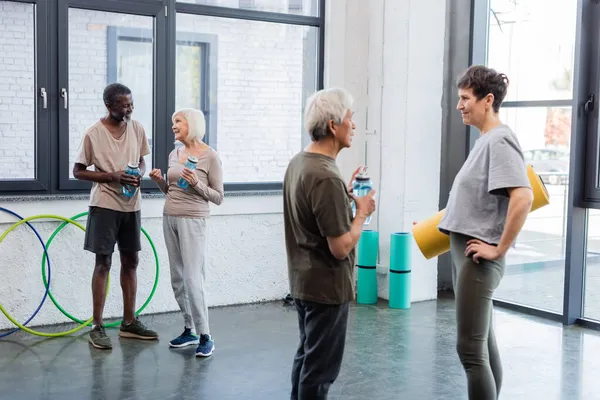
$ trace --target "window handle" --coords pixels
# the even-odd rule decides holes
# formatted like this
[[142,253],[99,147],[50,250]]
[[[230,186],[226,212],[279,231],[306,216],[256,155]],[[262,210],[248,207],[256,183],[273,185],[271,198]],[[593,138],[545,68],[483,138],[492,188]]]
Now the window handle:
[[67,109],[68,109],[68,95],[67,90],[66,88],[62,88],[61,91],[61,97],[63,97],[64,101],[64,108]]
[[40,87],[40,96],[42,97],[43,101],[43,108],[46,109],[47,109],[47,94],[46,89],[42,87],[41,89]]

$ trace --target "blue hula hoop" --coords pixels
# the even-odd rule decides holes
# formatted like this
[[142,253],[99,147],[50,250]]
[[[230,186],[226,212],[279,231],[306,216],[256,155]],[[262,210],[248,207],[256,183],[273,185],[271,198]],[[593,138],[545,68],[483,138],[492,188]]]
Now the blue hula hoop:
[[[46,287],[45,293],[39,305],[35,311],[23,325],[27,325],[40,311],[47,297],[50,286],[51,276],[50,259],[44,242],[39,233],[29,222],[25,223],[30,227],[39,240],[42,246],[47,259],[48,259],[48,284]],[[0,211],[8,213],[22,220],[25,218],[12,211],[4,208],[0,207]],[[0,339],[6,337],[19,331],[21,328],[16,328],[1,335],[0,334]]]

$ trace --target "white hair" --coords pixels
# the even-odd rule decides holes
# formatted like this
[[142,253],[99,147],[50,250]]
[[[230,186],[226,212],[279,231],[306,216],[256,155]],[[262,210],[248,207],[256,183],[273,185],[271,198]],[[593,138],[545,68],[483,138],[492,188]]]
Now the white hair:
[[339,88],[322,89],[314,94],[307,100],[305,111],[305,126],[313,141],[318,141],[330,135],[329,126],[329,121],[333,120],[335,124],[341,124],[346,117],[347,111],[351,109],[353,102],[353,98],[346,90]]
[[188,126],[188,134],[187,139],[190,141],[200,141],[204,138],[206,130],[205,117],[202,111],[197,109],[187,108],[183,108],[174,112],[172,116],[172,122],[174,122],[177,115],[179,115],[186,119]]

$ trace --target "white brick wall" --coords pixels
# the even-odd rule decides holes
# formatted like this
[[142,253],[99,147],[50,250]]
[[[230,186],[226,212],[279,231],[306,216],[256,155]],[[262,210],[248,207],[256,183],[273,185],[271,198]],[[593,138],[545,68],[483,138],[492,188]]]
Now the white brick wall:
[[[216,36],[218,49],[217,84],[217,148],[223,161],[225,181],[240,182],[281,180],[289,159],[301,149],[302,99],[304,53],[316,47],[305,49],[304,38],[311,28],[307,27],[187,15],[177,15],[177,32],[208,34]],[[69,162],[73,163],[83,131],[105,113],[101,93],[107,83],[108,67],[107,26],[152,29],[153,18],[87,10],[69,9]],[[19,91],[27,95],[23,98],[16,97],[12,85],[0,84],[0,98],[2,102],[10,101],[10,109],[0,109],[0,156],[0,178],[14,178],[24,174],[33,177],[33,102],[33,14],[30,6],[11,3],[3,11],[0,22],[10,30],[0,33],[0,45],[20,46],[27,65],[19,65],[16,72],[9,69],[17,59],[4,50],[0,56],[0,78],[19,78]],[[148,135],[152,136],[152,47],[148,44],[133,44],[129,42],[121,47],[123,83],[132,88],[135,105],[134,118],[142,122]],[[177,82],[179,92],[190,86],[190,81]],[[17,160],[4,157],[5,146]],[[16,24],[16,20],[32,21],[28,26]],[[21,156],[15,155],[14,148],[26,152]]]
[[[30,179],[35,177],[34,135],[35,127],[35,110],[34,101],[35,97],[34,40],[34,19],[33,6],[29,4],[0,1],[0,158],[0,180],[9,179]],[[45,127],[37,127],[40,134],[46,134]]]
[[236,20],[186,15],[177,15],[177,31],[213,34],[218,37],[218,100],[217,147],[224,165],[224,177],[226,181],[264,181],[281,180],[289,159],[301,149],[303,43],[303,37],[308,28],[297,26],[272,24],[261,22]]

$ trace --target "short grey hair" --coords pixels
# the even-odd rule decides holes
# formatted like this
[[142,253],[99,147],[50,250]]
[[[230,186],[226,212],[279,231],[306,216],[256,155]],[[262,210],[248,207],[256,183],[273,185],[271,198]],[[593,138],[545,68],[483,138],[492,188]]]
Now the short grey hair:
[[174,122],[177,115],[181,115],[184,119],[185,118],[188,124],[188,134],[187,138],[191,141],[200,141],[204,138],[206,130],[205,117],[202,111],[197,109],[189,108],[183,108],[174,112],[172,116],[172,122]]
[[337,124],[341,124],[346,117],[347,111],[351,109],[353,103],[353,99],[349,92],[344,89],[338,88],[322,89],[314,94],[307,100],[305,111],[305,126],[313,141],[317,142],[332,134],[329,129],[329,121],[332,120]]

